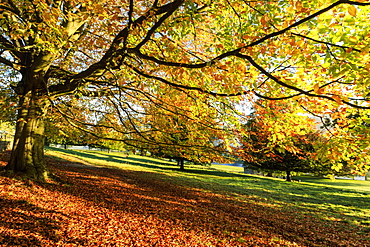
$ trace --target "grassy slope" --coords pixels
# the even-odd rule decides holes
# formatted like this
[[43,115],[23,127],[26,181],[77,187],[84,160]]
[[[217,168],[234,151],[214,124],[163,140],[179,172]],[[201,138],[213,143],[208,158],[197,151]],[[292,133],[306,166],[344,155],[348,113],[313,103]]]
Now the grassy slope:
[[283,207],[289,207],[295,210],[302,210],[302,213],[309,213],[313,210],[324,219],[331,221],[346,221],[354,224],[363,226],[370,225],[370,181],[339,180],[335,180],[307,177],[298,177],[303,182],[297,183],[290,183],[276,178],[272,178],[243,174],[243,168],[230,166],[216,165],[210,167],[192,166],[186,166],[187,171],[183,172],[178,171],[175,163],[153,158],[132,155],[128,157],[120,153],[109,153],[98,151],[59,150],[59,152],[48,152],[51,154],[65,158],[69,156],[71,158],[76,155],[81,159],[96,165],[109,166],[128,170],[143,171],[155,171],[171,177],[173,182],[183,185],[192,186],[209,191],[231,195],[242,198],[245,196],[253,196],[274,206]]
[[[186,172],[179,172],[174,163],[163,160],[137,156],[126,157],[120,153],[50,149],[47,152],[49,162],[54,173],[64,181],[60,184],[34,185],[0,177],[0,216],[3,220],[0,224],[0,246],[19,246],[23,245],[48,246],[116,246],[370,246],[370,183],[366,181],[335,181],[306,178],[300,183],[289,183],[279,179],[261,177],[243,174],[241,167],[215,166],[210,167],[188,166]],[[118,168],[123,170],[89,168],[91,165]]]

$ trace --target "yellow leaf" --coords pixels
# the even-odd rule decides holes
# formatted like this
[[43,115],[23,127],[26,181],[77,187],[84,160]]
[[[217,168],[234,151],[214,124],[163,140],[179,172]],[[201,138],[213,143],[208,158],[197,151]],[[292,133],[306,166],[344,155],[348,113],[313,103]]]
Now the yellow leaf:
[[298,102],[299,102],[300,98],[299,96],[295,96],[291,99]]
[[353,16],[355,17],[357,13],[357,10],[355,6],[351,5],[348,7],[348,13]]
[[289,7],[285,10],[289,13],[294,13],[294,9],[295,11],[294,6],[291,6]]
[[303,40],[299,40],[294,43],[298,46],[300,46],[305,42]]
[[357,38],[353,36],[351,36],[348,38],[351,42],[355,42],[353,43],[357,42]]
[[25,119],[21,118],[16,121],[19,122],[27,123],[27,121]]

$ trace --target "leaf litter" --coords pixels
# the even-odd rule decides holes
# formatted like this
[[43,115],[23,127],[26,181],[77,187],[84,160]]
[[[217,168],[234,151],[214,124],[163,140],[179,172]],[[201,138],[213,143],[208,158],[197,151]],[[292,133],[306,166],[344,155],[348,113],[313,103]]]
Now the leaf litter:
[[[370,246],[369,235],[358,234],[359,228],[347,222],[337,221],[333,223],[324,224],[314,214],[308,215],[268,204],[251,196],[233,196],[213,191],[205,191],[195,187],[179,184],[159,173],[91,167],[80,165],[76,166],[68,161],[61,161],[48,156],[47,161],[58,182],[36,183],[5,176],[0,177],[0,246],[221,246]],[[0,167],[6,164],[3,160]],[[2,159],[6,160],[5,154]]]

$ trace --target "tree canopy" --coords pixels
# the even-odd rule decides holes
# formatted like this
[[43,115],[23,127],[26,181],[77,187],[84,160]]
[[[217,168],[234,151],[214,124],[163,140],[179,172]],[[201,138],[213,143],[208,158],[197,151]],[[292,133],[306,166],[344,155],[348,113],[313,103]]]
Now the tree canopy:
[[[291,181],[291,172],[300,172],[309,173],[317,175],[326,175],[334,173],[332,167],[335,167],[335,161],[327,159],[317,159],[316,157],[320,148],[326,140],[320,128],[317,128],[317,122],[308,116],[298,116],[289,102],[279,101],[258,101],[255,107],[255,112],[251,115],[249,120],[245,125],[247,135],[240,135],[239,140],[240,146],[236,148],[239,157],[243,162],[244,167],[249,169],[271,173],[285,171],[287,181]],[[293,118],[294,126],[290,122],[285,120]],[[269,121],[269,117],[275,119],[275,121]]]
[[[216,136],[228,149],[233,143],[232,131],[240,128],[243,105],[259,98],[274,100],[288,99],[315,115],[329,115],[342,121],[348,122],[347,114],[356,111],[367,112],[370,107],[369,100],[370,82],[368,74],[370,70],[369,49],[370,31],[368,25],[370,3],[363,0],[313,1],[177,0],[103,0],[99,1],[49,0],[28,1],[22,0],[4,0],[0,5],[0,67],[8,73],[2,75],[2,82],[7,90],[12,89],[17,99],[17,125],[13,150],[7,169],[22,172],[35,179],[45,179],[47,171],[43,155],[44,118],[52,113],[60,115],[73,126],[98,137],[104,137],[104,129],[110,130],[107,139],[120,140],[127,145],[153,145],[165,147],[169,145],[181,147],[183,143],[171,143],[170,139],[155,138],[156,134],[163,132],[196,129],[185,146],[197,147],[199,143],[195,137],[209,139]],[[331,140],[338,142],[330,153],[341,152],[337,147],[347,148],[351,146],[347,139],[358,142],[364,150],[370,146],[367,130],[356,125],[356,140],[343,125],[331,133],[340,137]],[[181,119],[181,123],[172,122],[167,119]]]

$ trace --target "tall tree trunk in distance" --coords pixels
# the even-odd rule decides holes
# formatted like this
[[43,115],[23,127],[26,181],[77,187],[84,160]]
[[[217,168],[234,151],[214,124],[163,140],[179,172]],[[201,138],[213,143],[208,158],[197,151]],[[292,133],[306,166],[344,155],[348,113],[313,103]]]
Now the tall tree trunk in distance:
[[44,117],[48,107],[48,103],[47,99],[37,96],[34,92],[30,92],[27,94],[20,97],[18,114],[14,139],[13,147],[10,159],[5,169],[16,173],[20,173],[26,177],[33,180],[44,181],[48,178],[48,168],[47,170],[44,154]]
[[290,171],[286,171],[287,176],[286,177],[286,181],[291,182],[292,181],[291,176],[291,172]]
[[178,161],[178,165],[180,166],[180,170],[183,171],[185,171],[184,163],[184,159],[183,158],[179,158]]

